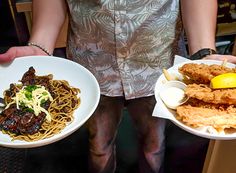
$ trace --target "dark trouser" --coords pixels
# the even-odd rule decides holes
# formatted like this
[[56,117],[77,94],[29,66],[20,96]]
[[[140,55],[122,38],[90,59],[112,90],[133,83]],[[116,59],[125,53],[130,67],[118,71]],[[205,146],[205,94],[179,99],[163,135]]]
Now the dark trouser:
[[111,97],[101,96],[100,102],[95,112],[88,122],[88,127],[90,135],[89,138],[90,147],[89,168],[91,173],[113,173],[116,167],[115,154],[115,139],[117,132],[118,127],[120,123],[125,102],[128,111],[133,120],[138,132],[141,149],[139,168],[140,173],[158,173],[163,163],[164,155],[164,138],[165,120],[152,117],[152,112],[154,108],[155,104],[155,100],[154,96],[135,99],[125,101],[123,97]]

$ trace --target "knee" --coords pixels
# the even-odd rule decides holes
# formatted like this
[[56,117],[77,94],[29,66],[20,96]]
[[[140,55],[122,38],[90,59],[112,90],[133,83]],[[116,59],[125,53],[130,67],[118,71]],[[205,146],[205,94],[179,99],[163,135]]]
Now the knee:
[[106,138],[89,138],[90,149],[90,153],[91,152],[96,155],[105,155],[112,152],[114,148],[114,144],[113,139],[111,139],[104,137]]
[[143,145],[143,150],[144,154],[150,155],[148,154],[156,154],[163,153],[165,150],[165,140],[164,135],[163,137],[154,139],[154,138],[150,140],[147,140]]

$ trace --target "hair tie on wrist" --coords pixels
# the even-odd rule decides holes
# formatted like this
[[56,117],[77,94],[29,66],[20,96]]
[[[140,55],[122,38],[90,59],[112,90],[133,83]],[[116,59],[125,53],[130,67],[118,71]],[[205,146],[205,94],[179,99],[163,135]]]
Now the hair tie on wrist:
[[29,41],[27,45],[29,46],[33,46],[37,47],[47,54],[48,56],[52,56],[52,55],[47,49],[40,45],[36,43],[30,42]]
[[191,60],[194,60],[201,59],[209,55],[216,54],[216,51],[214,49],[208,48],[205,48],[201,49],[192,55],[190,57]]

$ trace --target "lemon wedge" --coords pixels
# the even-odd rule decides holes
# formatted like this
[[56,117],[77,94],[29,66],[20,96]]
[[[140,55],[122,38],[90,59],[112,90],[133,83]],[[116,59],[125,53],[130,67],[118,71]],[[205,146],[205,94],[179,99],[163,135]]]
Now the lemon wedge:
[[223,74],[216,76],[213,78],[211,80],[210,84],[211,88],[215,89],[228,88],[232,88],[236,87],[236,73],[227,73]]

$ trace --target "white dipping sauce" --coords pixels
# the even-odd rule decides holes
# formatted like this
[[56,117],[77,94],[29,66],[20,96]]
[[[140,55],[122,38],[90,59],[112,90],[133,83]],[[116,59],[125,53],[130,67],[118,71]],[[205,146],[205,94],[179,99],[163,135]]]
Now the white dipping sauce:
[[162,100],[163,100],[166,105],[167,106],[172,109],[176,109],[176,107],[182,104],[185,100],[186,99],[185,94],[183,89],[175,87],[167,87],[167,88],[160,92],[160,96]]

